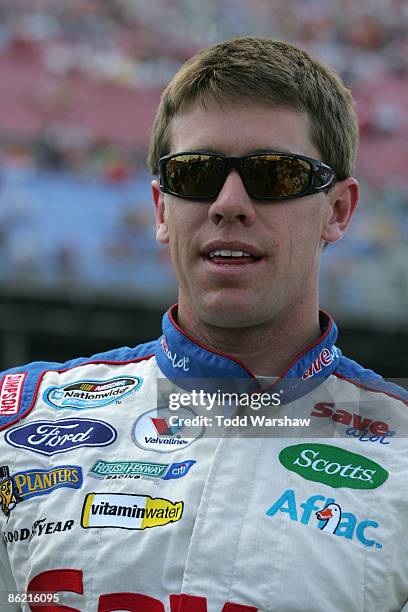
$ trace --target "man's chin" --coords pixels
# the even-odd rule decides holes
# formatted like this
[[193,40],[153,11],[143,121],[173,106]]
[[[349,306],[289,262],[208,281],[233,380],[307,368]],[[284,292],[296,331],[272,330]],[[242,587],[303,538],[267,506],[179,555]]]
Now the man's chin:
[[213,301],[202,303],[198,309],[200,319],[207,324],[215,327],[230,328],[239,328],[257,325],[264,322],[267,317],[266,313],[258,312],[262,309],[256,307],[252,300],[232,301],[227,298]]

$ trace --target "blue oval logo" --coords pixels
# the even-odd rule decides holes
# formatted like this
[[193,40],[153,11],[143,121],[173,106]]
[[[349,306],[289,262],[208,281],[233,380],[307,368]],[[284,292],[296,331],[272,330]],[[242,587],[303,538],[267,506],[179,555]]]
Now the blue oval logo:
[[100,420],[80,418],[74,419],[63,419],[55,421],[42,420],[19,426],[8,431],[5,436],[6,441],[12,446],[25,449],[48,456],[65,452],[81,447],[106,446],[114,442],[117,437],[117,432],[111,425]]

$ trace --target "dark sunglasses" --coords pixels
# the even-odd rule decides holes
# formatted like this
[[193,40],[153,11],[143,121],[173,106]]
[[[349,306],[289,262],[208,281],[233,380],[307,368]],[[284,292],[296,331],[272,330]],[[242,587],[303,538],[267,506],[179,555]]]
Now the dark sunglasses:
[[241,157],[228,157],[207,152],[192,151],[172,154],[162,157],[159,161],[159,179],[162,192],[183,198],[194,199],[213,199],[218,196],[231,169],[237,169],[246,191],[251,198],[262,200],[283,200],[301,197],[327,190],[335,183],[335,171],[321,161],[300,155],[271,151],[267,151]]

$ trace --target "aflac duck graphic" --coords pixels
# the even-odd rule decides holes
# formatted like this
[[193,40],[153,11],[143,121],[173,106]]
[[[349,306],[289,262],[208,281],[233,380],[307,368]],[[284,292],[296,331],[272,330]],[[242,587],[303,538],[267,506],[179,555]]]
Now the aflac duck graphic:
[[322,510],[316,512],[316,516],[319,521],[325,521],[322,526],[318,526],[321,530],[325,529],[329,532],[334,534],[340,522],[342,513],[341,508],[337,503],[330,503]]

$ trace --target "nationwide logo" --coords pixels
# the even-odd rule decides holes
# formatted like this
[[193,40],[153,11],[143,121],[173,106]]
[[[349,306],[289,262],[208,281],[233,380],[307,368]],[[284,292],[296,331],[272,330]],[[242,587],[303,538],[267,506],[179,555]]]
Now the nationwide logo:
[[69,531],[71,530],[74,524],[74,520],[69,520],[53,522],[45,522],[47,521],[46,517],[35,521],[30,528],[22,528],[3,532],[3,538],[6,545],[8,546],[14,542],[27,540],[31,541],[35,536],[39,537],[45,535],[52,535],[58,533]]
[[374,547],[378,549],[382,548],[382,544],[373,539],[371,530],[379,528],[379,523],[375,521],[365,519],[360,521],[355,514],[348,512],[342,512],[341,508],[334,498],[327,498],[323,495],[313,495],[299,505],[297,503],[296,496],[294,490],[288,488],[280,497],[267,511],[266,515],[270,517],[275,517],[278,513],[282,513],[285,517],[289,517],[291,521],[299,522],[304,525],[308,525],[313,512],[317,520],[316,528],[330,532],[337,536],[345,538],[345,542],[356,538],[360,543],[369,548]]
[[0,385],[0,416],[8,416],[17,414],[19,410],[24,381],[26,377],[27,373],[16,373],[14,374],[7,374],[3,376]]
[[395,431],[391,431],[387,423],[379,420],[374,420],[370,418],[341,409],[336,408],[336,404],[329,402],[320,402],[315,404],[314,409],[311,413],[311,416],[321,418],[327,418],[336,423],[342,424],[349,427],[345,433],[350,436],[357,438],[363,442],[378,442],[381,444],[388,444],[391,442],[386,439],[395,435]]
[[0,494],[2,501],[2,510],[8,519],[11,509],[18,503],[36,496],[46,495],[59,488],[64,487],[77,489],[81,488],[83,481],[81,467],[74,465],[61,465],[51,469],[35,469],[18,472],[10,476],[9,470],[9,466],[0,466]]
[[163,498],[154,498],[144,495],[97,493],[91,493],[86,496],[81,517],[81,525],[84,529],[107,527],[135,530],[142,530],[162,526],[179,521],[182,516],[184,505],[182,501],[173,502]]
[[[140,415],[133,426],[132,435],[135,444],[141,448],[163,453],[172,452],[186,448],[202,435],[205,427],[187,427],[183,425],[170,426],[170,417],[175,415],[167,408],[156,408]],[[179,408],[177,412],[178,419],[178,423],[183,423],[187,418],[191,423],[191,419],[197,416],[191,409],[183,408]]]
[[143,381],[140,377],[119,377],[103,381],[87,380],[82,380],[62,386],[52,386],[46,389],[43,395],[44,401],[49,405],[57,409],[70,409],[79,410],[96,408],[108,405],[139,389]]
[[55,421],[37,421],[16,427],[8,431],[5,436],[7,443],[15,447],[22,448],[48,456],[74,450],[82,447],[105,446],[112,444],[116,440],[117,432],[110,424],[94,419],[77,418],[75,419],[62,419]]
[[322,483],[335,488],[368,489],[375,489],[384,483],[390,474],[377,463],[363,456],[338,447],[323,444],[307,443],[287,447],[280,452],[279,459],[283,466],[308,480]]
[[339,355],[337,348],[334,345],[330,348],[323,348],[318,356],[308,367],[303,374],[302,379],[305,380],[312,377],[321,372],[323,368],[330,366],[333,362]]

